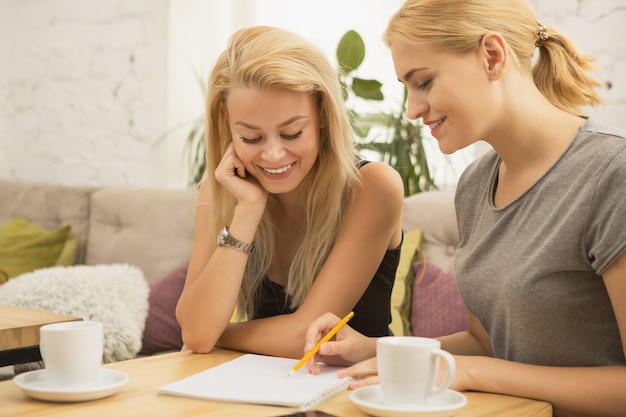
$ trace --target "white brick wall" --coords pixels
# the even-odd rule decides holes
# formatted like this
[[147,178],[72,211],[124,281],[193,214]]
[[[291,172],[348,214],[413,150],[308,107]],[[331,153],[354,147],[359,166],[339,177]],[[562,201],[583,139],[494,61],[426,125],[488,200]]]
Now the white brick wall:
[[152,149],[154,140],[166,130],[167,104],[167,0],[1,0],[0,9],[0,177],[68,184],[95,185],[105,184],[159,186],[159,175]]
[[545,25],[553,25],[574,40],[582,52],[596,57],[597,77],[604,85],[599,91],[605,101],[605,106],[589,110],[590,115],[626,130],[626,0],[528,0],[539,20]]
[[[80,185],[112,185],[185,187],[185,181],[180,152],[184,134],[160,140],[166,131],[181,121],[181,116],[172,116],[176,109],[193,101],[192,108],[197,107],[198,93],[195,81],[186,83],[190,89],[173,93],[171,87],[185,84],[174,78],[173,63],[180,66],[180,60],[190,59],[188,77],[193,77],[192,68],[207,71],[218,53],[224,46],[228,34],[220,33],[244,24],[277,24],[264,20],[286,9],[293,14],[276,18],[305,31],[313,18],[310,13],[296,13],[284,4],[293,0],[264,1],[256,22],[251,12],[243,16],[240,10],[253,11],[240,0],[205,0],[200,4],[191,0],[0,0],[0,178],[16,179]],[[598,77],[604,84],[601,92],[608,105],[590,114],[626,130],[626,0],[529,0],[539,19],[545,24],[557,26],[574,39],[584,53],[598,56]],[[173,7],[190,7],[204,33],[184,35],[170,32],[169,20]],[[182,56],[172,39],[202,38],[198,56]],[[342,13],[337,16],[336,33],[341,34],[358,21]],[[334,0],[318,0],[313,9],[324,13],[333,6]],[[381,4],[365,6],[363,0],[341,0],[354,2],[363,10],[376,10]],[[302,34],[315,39],[324,35],[316,26],[315,32]],[[328,46],[333,49],[339,37],[335,35]],[[330,26],[329,16],[316,18]],[[385,71],[392,71],[391,63],[385,63]],[[189,120],[199,115],[190,111]],[[363,26],[356,26],[361,33],[365,30]]]

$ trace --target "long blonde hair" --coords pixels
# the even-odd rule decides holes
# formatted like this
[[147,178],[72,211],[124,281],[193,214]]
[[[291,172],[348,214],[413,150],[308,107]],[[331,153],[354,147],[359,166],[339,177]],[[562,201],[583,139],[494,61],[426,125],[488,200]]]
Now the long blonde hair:
[[[488,31],[499,32],[507,42],[513,60],[521,71],[532,71],[534,81],[540,92],[555,106],[573,114],[580,115],[580,107],[588,105],[595,106],[604,102],[595,89],[602,84],[588,74],[593,68],[594,58],[580,54],[573,43],[552,26],[543,27],[537,20],[529,6],[524,0],[407,0],[396,14],[391,18],[383,37],[389,47],[394,40],[417,43],[424,42],[438,49],[461,53],[467,53],[477,49],[483,36]],[[532,62],[536,46],[540,50],[536,63]]]
[[[259,26],[240,30],[233,34],[226,49],[219,57],[210,75],[207,93],[207,174],[205,178],[209,185],[211,221],[209,233],[213,236],[232,219],[236,200],[217,182],[212,174],[218,165],[231,137],[225,107],[229,92],[236,87],[267,89],[276,88],[309,94],[315,98],[318,105],[320,121],[320,145],[318,157],[312,169],[297,190],[304,214],[299,235],[294,245],[297,249],[289,268],[285,289],[292,301],[291,308],[296,308],[302,303],[328,255],[359,180],[353,134],[336,72],[321,49],[294,33],[278,28]],[[257,250],[249,257],[237,306],[238,317],[251,316],[256,302],[255,295],[268,269],[274,254],[275,229],[271,216],[277,198],[270,194],[265,212],[255,236]]]

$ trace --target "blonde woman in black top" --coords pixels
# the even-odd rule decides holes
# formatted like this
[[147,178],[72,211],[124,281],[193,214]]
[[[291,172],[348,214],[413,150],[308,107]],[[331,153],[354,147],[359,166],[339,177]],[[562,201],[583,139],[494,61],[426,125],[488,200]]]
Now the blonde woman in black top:
[[[353,309],[357,313],[351,325],[368,335],[377,336],[389,334],[391,292],[402,239],[401,221],[403,186],[399,174],[386,164],[375,162],[363,164],[355,151],[354,139],[336,72],[320,49],[293,33],[278,28],[252,27],[235,33],[213,69],[208,84],[207,111],[207,172],[201,184],[197,211],[195,241],[185,286],[177,307],[177,316],[185,345],[196,352],[208,352],[217,346],[258,353],[296,358],[302,355],[306,328],[312,320],[327,311],[343,316]],[[236,307],[241,322],[229,322]]]

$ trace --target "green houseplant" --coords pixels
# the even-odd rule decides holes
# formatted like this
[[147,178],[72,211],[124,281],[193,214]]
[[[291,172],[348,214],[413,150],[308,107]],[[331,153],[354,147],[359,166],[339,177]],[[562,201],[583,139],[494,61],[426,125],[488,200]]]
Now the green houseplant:
[[[353,128],[358,138],[357,146],[361,151],[366,150],[378,155],[379,159],[395,168],[401,175],[404,185],[405,196],[437,188],[431,175],[422,140],[422,126],[417,122],[408,120],[405,115],[406,88],[398,113],[380,111],[360,113],[348,105]],[[344,89],[344,98],[349,101],[362,100],[366,102],[375,103],[383,101],[382,83],[376,80],[359,78],[356,74],[365,57],[365,45],[361,37],[356,31],[350,30],[343,35],[337,47],[336,54],[338,65],[338,77]],[[184,154],[188,168],[188,183],[191,187],[199,182],[206,168],[205,151],[205,116],[192,121],[185,140]],[[206,93],[204,82],[198,78],[202,92]]]
[[[403,180],[405,196],[437,188],[431,174],[423,143],[422,126],[419,122],[409,120],[406,116],[406,105],[407,93],[405,88],[400,107],[397,112],[380,112],[360,113],[352,109],[350,111],[354,130],[360,139],[358,143],[358,149],[372,151],[379,155],[380,159],[395,168],[400,174]],[[336,56],[338,64],[338,73],[340,81],[344,87],[345,99],[354,98],[371,102],[381,102],[385,99],[382,90],[382,83],[376,80],[360,78],[356,74],[365,57],[365,45],[360,35],[355,30],[350,30],[343,35],[337,47]]]

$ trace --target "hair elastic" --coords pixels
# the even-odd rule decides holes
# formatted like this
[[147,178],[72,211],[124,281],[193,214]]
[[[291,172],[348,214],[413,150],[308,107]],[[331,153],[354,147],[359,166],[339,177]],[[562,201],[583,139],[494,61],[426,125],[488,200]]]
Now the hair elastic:
[[538,23],[538,29],[536,33],[536,38],[535,45],[536,47],[540,47],[542,46],[544,41],[546,41],[549,37],[547,33],[546,32],[546,28],[540,23]]

